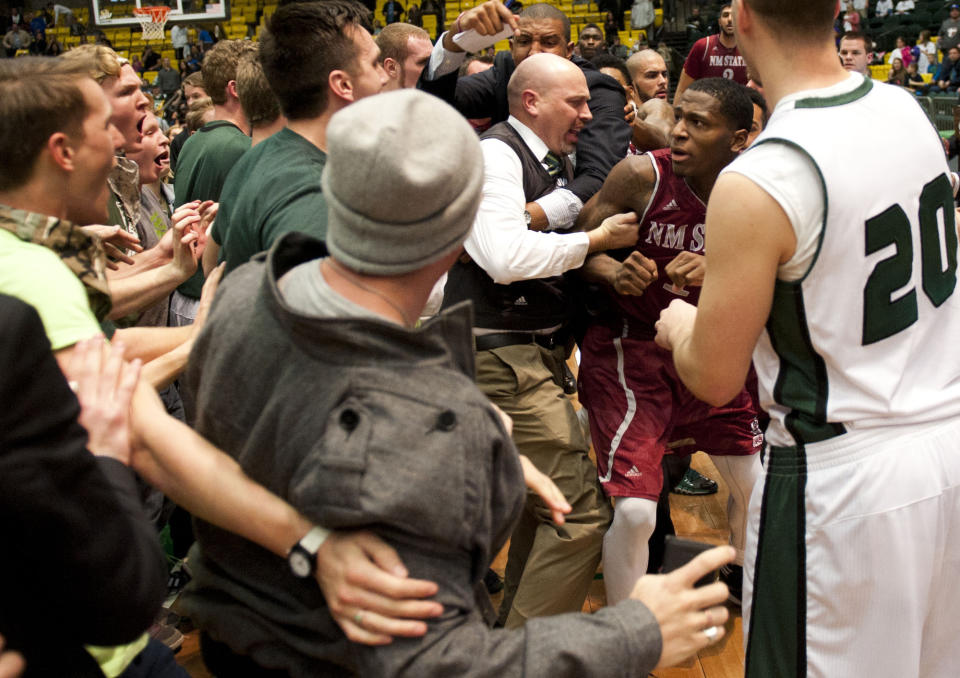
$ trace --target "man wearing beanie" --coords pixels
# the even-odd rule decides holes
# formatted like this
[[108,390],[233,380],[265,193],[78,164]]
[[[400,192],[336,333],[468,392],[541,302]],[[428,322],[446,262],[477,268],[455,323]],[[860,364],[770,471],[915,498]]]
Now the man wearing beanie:
[[[703,624],[723,624],[726,610],[716,607],[726,595],[723,585],[691,590],[694,579],[730,558],[730,549],[717,549],[675,574],[641,580],[634,599],[593,615],[534,620],[519,632],[493,631],[486,626],[481,576],[508,537],[524,498],[522,467],[503,420],[473,383],[470,306],[463,304],[416,330],[413,325],[435,281],[459,255],[481,197],[483,159],[473,130],[451,107],[419,91],[403,90],[358,102],[333,117],[328,128],[328,158],[322,181],[329,208],[327,245],[304,234],[285,234],[269,252],[238,268],[224,285],[195,348],[188,379],[198,392],[198,429],[235,458],[249,475],[279,493],[317,524],[333,529],[371,529],[397,550],[412,576],[437,582],[443,615],[429,621],[426,636],[375,646],[351,644],[309,578],[321,531],[293,546],[288,562],[207,523],[198,522],[193,584],[183,598],[186,611],[202,630],[203,658],[214,674],[223,676],[442,676],[455,675],[556,676],[645,675],[657,664],[678,662],[717,636]],[[378,616],[360,599],[350,614],[361,632]]]
[[534,617],[580,610],[601,558],[602,540],[613,514],[600,486],[575,411],[564,393],[561,376],[573,340],[568,328],[576,301],[562,273],[582,266],[588,253],[636,244],[636,215],[616,215],[589,233],[546,233],[529,230],[530,216],[524,205],[565,185],[573,177],[568,157],[591,114],[587,105],[590,94],[583,72],[569,60],[549,53],[527,57],[517,68],[508,84],[511,118],[485,132],[481,145],[485,160],[484,198],[472,233],[465,243],[469,261],[460,261],[452,268],[445,290],[445,307],[470,298],[475,306],[477,382],[490,399],[514,420],[513,439],[519,450],[556,483],[573,508],[562,531],[551,524],[542,502],[531,494],[512,540],[505,575],[505,593],[498,621],[511,629]]

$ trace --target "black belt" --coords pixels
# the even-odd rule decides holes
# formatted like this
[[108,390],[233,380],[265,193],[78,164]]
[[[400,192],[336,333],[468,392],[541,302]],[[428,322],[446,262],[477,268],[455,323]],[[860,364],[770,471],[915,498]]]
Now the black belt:
[[510,346],[534,343],[548,349],[553,349],[561,345],[556,333],[547,335],[519,332],[505,332],[499,333],[480,335],[474,337],[477,352]]

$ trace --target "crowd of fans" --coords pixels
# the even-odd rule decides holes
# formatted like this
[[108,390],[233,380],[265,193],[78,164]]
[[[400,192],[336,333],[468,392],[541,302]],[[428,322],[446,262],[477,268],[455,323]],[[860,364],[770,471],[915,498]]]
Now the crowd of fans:
[[[0,62],[0,315],[0,391],[11,404],[0,428],[0,530],[15,548],[0,570],[19,589],[0,604],[0,676],[54,676],[174,676],[184,622],[160,604],[190,580],[179,607],[200,630],[204,662],[219,676],[394,675],[638,675],[683,661],[723,636],[729,603],[742,604],[749,496],[760,476],[765,424],[754,369],[727,399],[697,398],[654,339],[657,316],[674,296],[695,303],[705,274],[703,234],[708,199],[721,171],[753,143],[770,117],[761,79],[739,51],[731,6],[696,3],[683,21],[670,1],[661,9],[689,43],[684,56],[653,25],[654,2],[601,2],[606,22],[584,24],[571,41],[569,18],[550,4],[488,1],[448,18],[441,2],[384,3],[382,28],[355,0],[282,2],[259,41],[223,39],[215,28],[190,43],[184,25],[173,25],[174,61],[152,49],[121,59],[102,35],[66,52],[45,30],[63,20],[85,35],[68,8],[50,4],[30,17],[14,7],[2,32],[7,59]],[[920,95],[953,94],[960,88],[960,5],[950,5],[938,34],[903,35],[884,53],[865,32],[868,18],[914,12],[912,0],[847,0],[833,28],[842,67],[869,77],[869,65],[889,65],[887,81]],[[659,574],[670,523],[668,494],[679,484],[693,494],[717,490],[681,456],[698,448],[710,453],[729,490],[730,546],[710,550],[671,574]],[[589,617],[578,613],[602,557],[609,607]],[[511,50],[496,53],[490,41],[468,54],[457,40],[468,32],[482,40],[510,27]],[[568,397],[578,389],[567,363],[575,344],[584,356],[579,414]],[[504,583],[486,570],[509,538],[511,543]],[[626,9],[643,36],[634,46],[619,43]],[[661,365],[656,378],[624,366],[624,356]],[[436,40],[420,26],[430,13],[446,28]],[[484,586],[506,589],[501,609],[494,612]],[[164,567],[160,531],[170,536],[172,568]],[[694,582],[716,570],[720,581],[695,589]],[[79,609],[94,622],[69,622]]]

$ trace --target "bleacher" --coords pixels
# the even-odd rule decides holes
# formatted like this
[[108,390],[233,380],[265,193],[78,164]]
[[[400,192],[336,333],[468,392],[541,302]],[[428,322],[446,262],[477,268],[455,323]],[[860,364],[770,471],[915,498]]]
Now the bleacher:
[[[574,2],[567,0],[549,2],[555,5],[571,19],[571,39],[577,41],[580,29],[586,24],[594,23],[602,27],[604,23],[604,13],[599,10],[596,2],[585,0]],[[445,4],[445,14],[448,24],[453,22],[460,13],[482,3],[481,0],[447,0]],[[438,24],[436,15],[423,15],[422,20],[423,27],[435,39],[446,28]],[[619,32],[621,43],[628,46],[633,45],[642,35],[643,31],[629,29]],[[386,19],[380,5],[375,12],[375,18],[385,25]],[[663,22],[662,9],[656,9],[656,26],[661,26]],[[509,43],[505,40],[495,46],[497,51],[509,49]],[[630,10],[625,13],[625,26],[630,27]],[[405,9],[417,0],[404,1],[400,0]]]
[[[166,27],[163,40],[144,40],[139,26],[106,26],[98,29],[91,25],[89,7],[72,8],[77,21],[88,27],[88,41],[92,42],[94,30],[101,30],[119,54],[126,58],[141,54],[148,44],[163,57],[168,57],[176,65],[176,57],[170,38],[170,23]],[[233,0],[229,3],[231,10],[229,20],[224,22],[191,22],[212,29],[214,23],[219,23],[226,38],[241,39],[248,37],[254,40],[258,39],[265,19],[276,10],[277,1],[267,2],[260,0]],[[47,29],[48,40],[55,36],[66,50],[79,45],[82,38],[71,34],[64,21],[60,26]],[[120,3],[110,5],[114,16],[130,16],[135,5]],[[188,37],[191,43],[197,42],[197,29],[188,27]],[[151,74],[147,73],[144,78],[151,82]]]

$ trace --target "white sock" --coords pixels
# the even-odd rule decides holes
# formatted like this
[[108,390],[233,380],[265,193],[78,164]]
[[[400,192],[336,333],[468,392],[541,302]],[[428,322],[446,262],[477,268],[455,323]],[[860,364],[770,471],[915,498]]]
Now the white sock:
[[618,498],[615,503],[614,517],[611,525],[604,537],[603,548],[603,572],[608,605],[613,605],[629,597],[637,580],[646,573],[649,555],[648,543],[656,524],[656,502],[640,498]]
[[747,511],[752,490],[761,475],[762,469],[758,453],[747,456],[710,456],[713,462],[729,489],[729,496],[727,504],[727,512],[731,535],[730,542],[737,550],[735,564],[743,566],[743,551],[745,543]]

